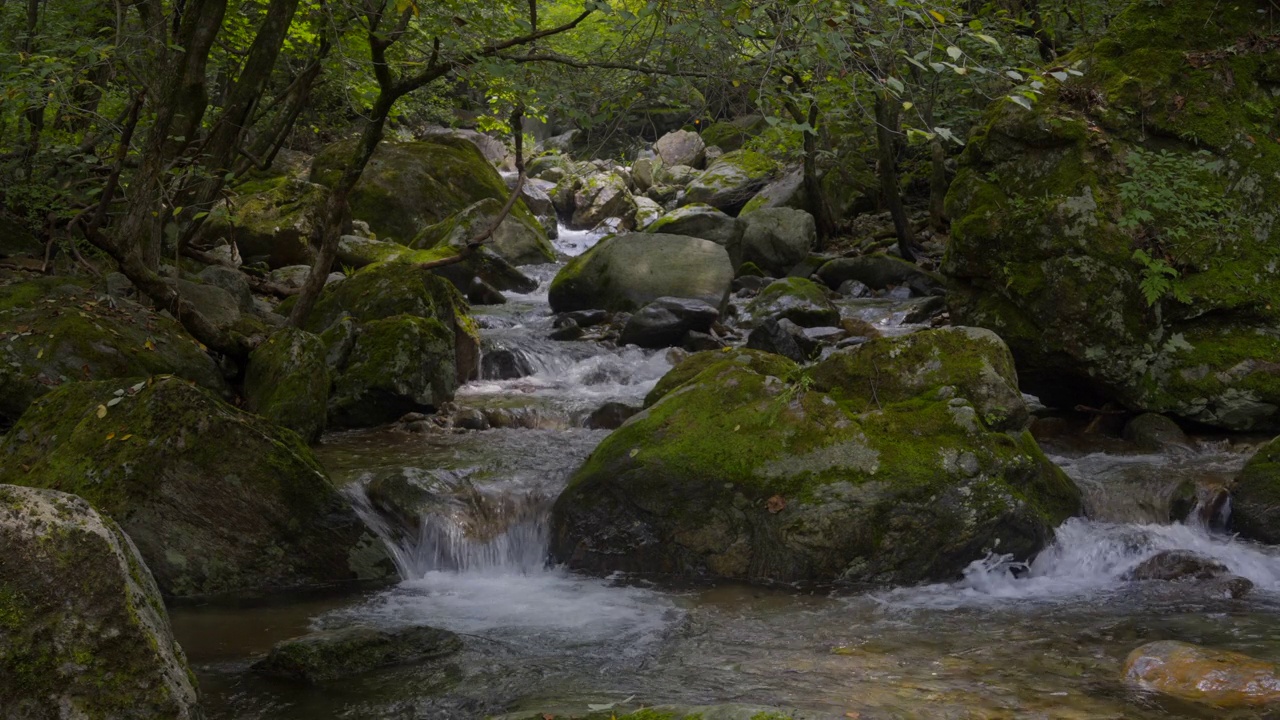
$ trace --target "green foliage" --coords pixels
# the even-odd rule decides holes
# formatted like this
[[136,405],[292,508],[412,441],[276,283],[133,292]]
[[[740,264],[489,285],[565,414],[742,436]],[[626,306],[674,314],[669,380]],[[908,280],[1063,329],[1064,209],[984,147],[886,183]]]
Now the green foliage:
[[1140,289],[1148,305],[1153,306],[1161,299],[1167,295],[1180,302],[1189,304],[1192,300],[1180,282],[1181,273],[1162,259],[1152,257],[1142,249],[1136,249],[1132,257],[1142,266],[1142,274],[1140,282]]

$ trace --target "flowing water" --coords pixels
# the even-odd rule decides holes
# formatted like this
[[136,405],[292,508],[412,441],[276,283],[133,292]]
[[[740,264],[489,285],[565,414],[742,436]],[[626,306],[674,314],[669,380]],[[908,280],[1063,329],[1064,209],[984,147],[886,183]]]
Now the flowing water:
[[[460,390],[459,405],[524,413],[537,419],[522,427],[458,434],[408,433],[387,429],[332,435],[319,448],[320,458],[394,550],[404,581],[394,588],[357,597],[303,600],[251,608],[184,608],[173,611],[175,630],[199,676],[209,716],[213,720],[470,719],[517,711],[576,716],[603,705],[743,703],[776,707],[806,718],[1080,718],[1263,717],[1202,710],[1132,693],[1119,682],[1120,663],[1131,649],[1153,639],[1179,639],[1280,660],[1280,554],[1211,530],[1217,517],[1186,525],[1167,522],[1177,489],[1188,483],[1219,484],[1240,468],[1252,448],[1219,441],[1156,456],[1098,444],[1046,448],[1084,490],[1090,519],[1072,519],[1058,529],[1056,542],[1024,569],[996,557],[973,564],[960,582],[922,587],[831,592],[712,583],[657,585],[636,578],[583,576],[545,565],[548,508],[572,472],[608,432],[583,428],[586,416],[607,402],[638,403],[671,364],[666,353],[546,340],[552,322],[544,288],[558,266],[532,268],[543,287],[500,306],[476,308],[488,351],[519,357],[524,377],[480,380]],[[316,688],[300,688],[256,678],[247,667],[275,642],[307,631],[356,623],[393,627],[426,623],[460,632],[467,647],[444,664],[397,668]],[[1156,551],[1185,548],[1213,557],[1257,586],[1245,599],[1234,600],[1195,585],[1126,581],[1125,574]],[[388,524],[369,508],[364,486],[387,475],[400,475],[431,488],[443,500],[425,514],[416,534]],[[913,302],[845,301],[842,312],[900,333]],[[558,245],[565,254],[581,253],[595,237],[563,231]]]

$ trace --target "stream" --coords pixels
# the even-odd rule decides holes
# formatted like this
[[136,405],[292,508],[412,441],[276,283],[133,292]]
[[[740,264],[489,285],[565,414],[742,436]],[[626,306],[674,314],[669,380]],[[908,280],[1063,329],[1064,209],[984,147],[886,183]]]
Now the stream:
[[[532,373],[519,379],[482,379],[459,390],[458,406],[511,411],[529,419],[519,427],[463,433],[409,433],[388,428],[329,435],[316,450],[322,462],[391,545],[404,581],[393,588],[353,597],[297,599],[253,607],[191,607],[172,610],[174,630],[198,675],[210,720],[469,720],[511,712],[583,715],[593,706],[736,703],[772,706],[800,718],[1074,718],[1265,717],[1255,713],[1217,713],[1131,692],[1120,683],[1120,663],[1133,648],[1151,640],[1178,639],[1280,661],[1280,549],[1243,542],[1194,524],[1166,524],[1173,489],[1185,481],[1232,477],[1254,448],[1243,442],[1203,440],[1179,453],[1141,454],[1108,443],[1045,442],[1046,450],[1084,490],[1090,519],[1071,519],[1058,529],[1056,542],[1016,578],[999,558],[974,563],[960,582],[922,587],[836,591],[754,587],[722,582],[663,584],[623,576],[591,577],[545,565],[549,508],[568,477],[609,431],[584,429],[589,413],[612,401],[635,406],[671,366],[669,353],[545,339],[553,324],[545,290],[559,265],[525,268],[542,286],[530,295],[510,295],[508,304],[475,308],[487,352],[506,351]],[[392,669],[329,685],[302,688],[255,677],[247,667],[277,641],[309,631],[357,623],[393,626],[428,624],[461,633],[466,649],[442,663]],[[415,539],[396,536],[369,511],[361,489],[371,478],[397,472],[468,489],[478,500],[432,513]],[[1186,548],[1212,557],[1256,585],[1244,599],[1230,600],[1185,584],[1124,581],[1124,574],[1157,551]],[[841,312],[867,320],[888,333],[911,331],[903,322],[916,301],[844,300]],[[596,237],[563,229],[556,247],[567,256],[583,252]]]

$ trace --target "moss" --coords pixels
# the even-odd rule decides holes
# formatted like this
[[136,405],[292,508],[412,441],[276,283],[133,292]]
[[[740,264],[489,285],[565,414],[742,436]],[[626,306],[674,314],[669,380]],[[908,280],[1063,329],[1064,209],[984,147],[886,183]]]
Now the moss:
[[295,431],[306,440],[313,442],[318,439],[325,426],[326,407],[331,381],[328,365],[325,360],[326,347],[319,337],[296,329],[284,329],[272,335],[250,355],[246,368],[244,387],[247,408],[272,422]]
[[1231,528],[1246,538],[1273,544],[1280,544],[1280,438],[1263,446],[1246,464],[1232,486]]
[[402,315],[365,322],[344,369],[334,380],[333,394],[329,403],[330,420],[340,427],[364,427],[394,420],[411,411],[430,409],[452,398],[458,384],[458,374],[454,332],[435,319]]
[[741,264],[736,273],[735,277],[765,277],[765,274],[761,268],[753,262],[748,261]]
[[[409,244],[414,247],[430,249],[443,246],[459,251],[481,234],[488,231],[494,219],[501,214],[503,203],[496,199],[487,198],[471,205],[449,218],[423,229]],[[520,216],[507,216],[485,244],[513,265],[548,263],[555,261],[555,251],[547,239],[545,231],[539,223],[530,224]]]
[[789,277],[774,281],[764,288],[748,306],[748,312],[759,321],[765,318],[786,319],[804,327],[834,326],[840,322],[839,309],[829,299],[825,288],[806,278]]
[[727,152],[740,149],[747,139],[751,137],[750,133],[732,122],[724,121],[719,121],[712,124],[702,131],[701,136],[705,144],[709,147],[713,146],[718,147]]

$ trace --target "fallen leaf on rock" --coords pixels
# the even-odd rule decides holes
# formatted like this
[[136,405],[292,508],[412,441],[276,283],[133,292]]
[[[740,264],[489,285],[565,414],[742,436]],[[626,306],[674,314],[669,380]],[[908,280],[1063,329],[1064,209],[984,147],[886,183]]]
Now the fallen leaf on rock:
[[98,418],[104,418],[107,413],[107,406],[99,404],[96,414]]
[[786,506],[786,501],[781,495],[775,495],[766,500],[766,508],[770,513],[775,514],[782,511]]
[[106,439],[109,440],[113,439],[116,435],[116,433],[115,432],[111,432],[106,435]]

